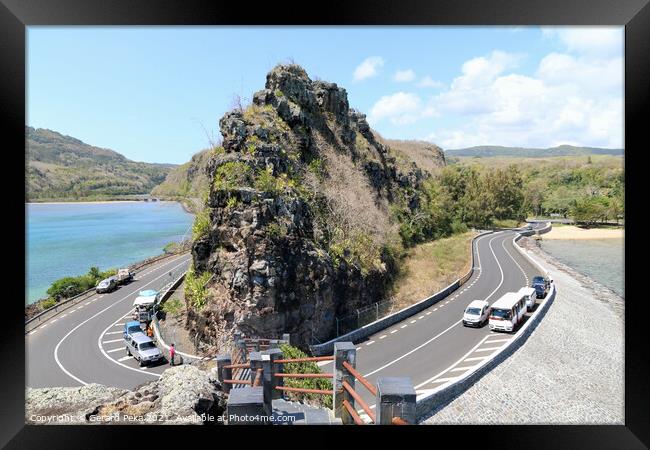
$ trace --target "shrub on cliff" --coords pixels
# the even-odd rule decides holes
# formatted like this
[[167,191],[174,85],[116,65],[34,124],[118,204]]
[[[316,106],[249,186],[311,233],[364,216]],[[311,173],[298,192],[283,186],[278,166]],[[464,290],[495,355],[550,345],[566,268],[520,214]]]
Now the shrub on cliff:
[[[293,378],[284,378],[284,385],[288,387],[328,390],[333,390],[332,381],[328,378],[309,379]],[[310,394],[287,392],[287,398],[299,401],[307,400],[310,403],[329,408],[332,408],[332,395]],[[285,363],[283,369],[284,373],[298,373],[302,374],[317,373],[321,372],[319,366],[313,362],[300,362],[296,363]],[[288,344],[280,345],[284,359],[304,358],[308,356],[299,349]]]

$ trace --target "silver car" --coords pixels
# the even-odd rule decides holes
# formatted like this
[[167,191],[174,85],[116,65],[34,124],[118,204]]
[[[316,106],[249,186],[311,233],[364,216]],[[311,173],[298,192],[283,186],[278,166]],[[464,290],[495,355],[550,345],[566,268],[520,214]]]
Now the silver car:
[[133,356],[139,363],[140,367],[144,366],[145,364],[152,363],[159,361],[163,358],[162,352],[158,349],[150,338],[142,333],[135,333],[125,338],[127,356]]

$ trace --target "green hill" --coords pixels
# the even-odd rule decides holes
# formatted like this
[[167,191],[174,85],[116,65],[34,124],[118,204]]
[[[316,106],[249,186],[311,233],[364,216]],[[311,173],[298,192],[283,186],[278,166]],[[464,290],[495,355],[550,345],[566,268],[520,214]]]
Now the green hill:
[[542,157],[565,156],[600,155],[612,155],[621,156],[625,153],[623,149],[612,149],[588,147],[580,147],[568,145],[561,145],[556,147],[542,149],[542,148],[506,147],[500,146],[478,146],[460,149],[455,149],[445,150],[445,155],[449,157],[494,157],[498,156],[521,157]]
[[190,161],[174,168],[171,170],[164,181],[153,189],[151,193],[154,196],[169,200],[177,200],[181,201],[191,210],[197,210],[202,202],[202,198],[209,189],[210,183],[206,170],[210,157],[210,150],[204,150],[194,155],[193,155]]
[[63,201],[113,199],[127,196],[149,194],[154,187],[162,182],[175,164],[155,164],[132,161],[114,151],[89,145],[75,138],[46,129],[26,127],[26,201]]

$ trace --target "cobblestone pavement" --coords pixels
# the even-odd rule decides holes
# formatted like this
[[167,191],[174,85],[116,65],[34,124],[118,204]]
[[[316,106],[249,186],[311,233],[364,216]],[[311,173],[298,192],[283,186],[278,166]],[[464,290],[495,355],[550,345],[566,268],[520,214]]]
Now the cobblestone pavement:
[[609,289],[561,263],[539,249],[531,239],[521,239],[521,243],[537,257],[549,271],[558,289],[556,298],[537,328],[520,349],[458,397],[426,419],[423,424],[624,424],[624,299]]

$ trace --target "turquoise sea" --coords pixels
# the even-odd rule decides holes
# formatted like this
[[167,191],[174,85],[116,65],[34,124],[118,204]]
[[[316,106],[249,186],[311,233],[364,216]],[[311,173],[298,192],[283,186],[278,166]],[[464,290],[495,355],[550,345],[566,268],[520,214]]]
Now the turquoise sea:
[[97,266],[102,270],[114,267],[122,267],[162,253],[164,245],[173,241],[179,242],[186,233],[190,233],[194,216],[183,210],[180,204],[175,202],[136,202],[26,204],[26,305],[46,296],[46,291],[53,281],[65,276],[74,276],[86,273],[91,266]]
[[541,248],[562,262],[608,287],[624,298],[624,239],[603,239],[601,240],[542,240]]

